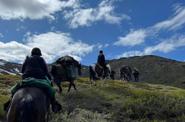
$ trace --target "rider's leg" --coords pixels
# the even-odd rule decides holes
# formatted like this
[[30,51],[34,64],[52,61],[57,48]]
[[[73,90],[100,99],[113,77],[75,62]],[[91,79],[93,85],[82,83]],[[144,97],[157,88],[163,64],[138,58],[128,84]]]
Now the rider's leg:
[[43,91],[49,99],[51,104],[52,110],[52,111],[56,113],[60,111],[62,108],[62,107],[58,101],[56,100],[55,95],[53,95],[47,90],[49,89],[43,89],[45,88],[42,89]]
[[52,111],[56,113],[60,111],[62,108],[62,107],[58,101],[57,101],[55,97],[51,97],[50,99],[51,101]]
[[107,68],[105,64],[101,67],[103,67],[103,78],[104,80],[106,76],[106,72]]
[[8,110],[10,106],[11,101],[13,97],[13,94],[12,94],[9,100],[5,103],[4,103],[3,107],[4,111],[8,112]]
[[8,112],[9,107],[10,105],[11,99],[9,99],[6,103],[5,102],[3,107],[4,111]]
[[76,91],[77,90],[76,87],[76,85],[75,85],[73,80],[71,80],[69,86],[68,91],[68,93],[73,85],[73,87]]
[[75,90],[77,90],[76,87],[76,86],[74,82],[75,81],[72,81],[72,85]]

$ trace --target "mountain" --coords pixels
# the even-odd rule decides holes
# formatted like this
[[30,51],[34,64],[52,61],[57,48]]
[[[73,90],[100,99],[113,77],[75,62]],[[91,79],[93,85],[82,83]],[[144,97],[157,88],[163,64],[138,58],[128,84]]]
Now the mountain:
[[116,79],[119,79],[119,71],[122,66],[127,65],[131,67],[132,68],[136,67],[140,72],[140,81],[145,82],[161,84],[165,84],[177,86],[185,88],[185,62],[181,62],[174,60],[169,59],[162,57],[151,55],[147,55],[149,56],[139,56],[127,58],[123,58],[111,60],[110,59],[109,63],[111,66],[113,68],[111,69],[116,71]]
[[[116,71],[116,76],[115,74],[116,79],[119,79],[119,71],[121,67],[127,65],[131,67],[133,69],[135,66],[140,72],[140,81],[145,82],[151,83],[162,84],[171,85],[180,87],[185,88],[185,62],[180,62],[175,60],[169,59],[162,57],[152,55],[148,55],[146,56],[137,56],[128,58],[124,58],[109,60],[108,62],[111,66],[112,70]],[[4,60],[0,59],[0,74],[11,74],[13,75],[20,74],[21,64],[12,63]],[[89,66],[82,65],[82,77],[88,77],[89,72],[88,67]]]
[[0,74],[6,74],[15,75],[20,74],[21,65],[19,64],[10,62],[0,59]]

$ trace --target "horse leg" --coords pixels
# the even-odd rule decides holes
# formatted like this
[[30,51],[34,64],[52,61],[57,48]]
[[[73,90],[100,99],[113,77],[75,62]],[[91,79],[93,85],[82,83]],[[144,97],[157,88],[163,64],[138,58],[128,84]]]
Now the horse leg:
[[71,81],[68,88],[68,91],[69,93],[72,86]]
[[91,84],[93,84],[92,80],[94,79],[92,75],[90,74],[89,80]]
[[74,89],[77,90],[76,87],[75,83],[73,82],[75,81],[71,81],[71,83]]
[[68,92],[70,92],[72,85],[74,89],[77,90],[76,88],[76,84],[75,86],[74,81],[70,81],[69,87],[68,88]]
[[62,93],[62,88],[60,83],[57,83],[57,87],[59,88],[59,93]]

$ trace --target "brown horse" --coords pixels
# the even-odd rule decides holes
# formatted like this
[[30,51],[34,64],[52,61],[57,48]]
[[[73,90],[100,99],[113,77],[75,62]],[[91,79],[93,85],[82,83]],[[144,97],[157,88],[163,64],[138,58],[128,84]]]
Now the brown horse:
[[18,90],[14,95],[10,104],[10,107],[7,113],[7,122],[47,122],[48,120],[49,112],[49,108],[50,102],[46,95],[41,89],[33,87],[26,87]]

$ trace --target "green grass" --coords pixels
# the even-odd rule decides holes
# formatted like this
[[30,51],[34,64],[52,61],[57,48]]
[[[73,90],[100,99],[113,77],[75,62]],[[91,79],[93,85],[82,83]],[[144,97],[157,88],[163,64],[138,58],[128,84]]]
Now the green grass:
[[[110,122],[146,122],[169,122],[178,121],[183,122],[185,119],[185,91],[184,89],[156,84],[154,85],[146,83],[124,83],[120,81],[113,81],[109,80],[103,81],[97,81],[96,85],[92,85],[87,78],[81,78],[76,81],[78,91],[77,92],[73,90],[69,93],[67,93],[67,89],[68,83],[63,84],[64,90],[63,94],[56,94],[58,101],[62,104],[63,108],[62,112],[58,114],[54,114],[52,113],[50,122],[57,122],[61,121],[66,122]],[[20,78],[16,77],[11,78],[6,76],[11,82],[0,82],[0,116],[2,117],[4,114],[2,110],[2,103],[7,100],[9,93],[7,88],[9,88]],[[1,81],[1,75],[0,78]]]

